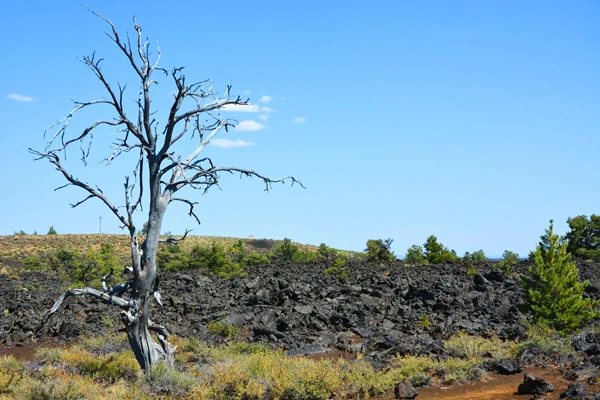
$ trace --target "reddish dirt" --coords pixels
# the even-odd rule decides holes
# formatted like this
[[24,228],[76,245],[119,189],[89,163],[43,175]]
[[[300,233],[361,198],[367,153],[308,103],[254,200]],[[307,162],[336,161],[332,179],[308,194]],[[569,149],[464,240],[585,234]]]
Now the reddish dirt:
[[41,348],[52,348],[65,347],[69,346],[64,344],[58,343],[34,343],[21,346],[9,347],[0,346],[0,357],[5,356],[14,356],[17,360],[26,361],[30,361],[34,359],[34,356],[37,350]]
[[[523,380],[523,372],[512,376],[496,375],[490,375],[487,381],[478,383],[447,387],[429,388],[418,388],[419,393],[418,400],[462,400],[466,399],[483,400],[492,400],[529,399],[532,395],[517,395],[516,391],[519,385]],[[534,368],[525,370],[542,377],[555,386],[555,391],[544,396],[545,399],[558,399],[560,395],[567,387],[570,382],[563,379],[562,374],[555,369],[545,369]],[[599,389],[592,387],[588,387],[589,392],[595,392]]]

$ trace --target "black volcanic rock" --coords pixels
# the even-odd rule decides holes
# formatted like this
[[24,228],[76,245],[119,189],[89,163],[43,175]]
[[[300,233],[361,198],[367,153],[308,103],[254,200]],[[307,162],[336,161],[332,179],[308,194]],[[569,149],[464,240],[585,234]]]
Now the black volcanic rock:
[[519,394],[530,394],[545,395],[546,393],[554,391],[554,386],[546,381],[542,378],[530,373],[524,373],[524,381],[519,386],[517,392]]
[[[353,353],[360,352],[375,365],[387,361],[397,354],[443,356],[445,352],[443,341],[461,330],[474,335],[497,335],[504,339],[524,339],[526,331],[517,306],[524,301],[524,293],[516,278],[506,276],[495,269],[491,263],[477,265],[481,275],[467,276],[467,267],[461,263],[407,267],[401,262],[384,264],[352,260],[345,266],[349,278],[343,279],[324,275],[325,263],[281,263],[247,267],[247,276],[226,280],[203,272],[161,273],[161,290],[164,308],[150,302],[150,316],[178,336],[194,336],[206,341],[219,342],[225,339],[208,334],[206,327],[209,322],[220,321],[237,326],[245,340],[275,344],[287,351],[314,344],[335,348],[340,334],[353,333],[361,343],[344,343],[344,348]],[[0,274],[0,344],[16,344],[32,340],[31,332],[35,332],[44,314],[58,297],[66,284],[52,274],[22,270],[17,278]],[[66,300],[63,306],[48,322],[40,332],[42,340],[71,340],[84,333],[116,332],[120,327],[119,309],[94,299],[73,297]],[[575,339],[576,348],[586,353],[594,364],[600,364],[600,339],[592,333]],[[599,287],[600,283],[594,273],[600,269],[596,264],[582,263],[581,276]],[[534,348],[525,352],[519,361],[523,366],[542,357]],[[526,261],[514,267],[515,272],[528,273]],[[425,315],[430,324],[425,327],[422,321]]]

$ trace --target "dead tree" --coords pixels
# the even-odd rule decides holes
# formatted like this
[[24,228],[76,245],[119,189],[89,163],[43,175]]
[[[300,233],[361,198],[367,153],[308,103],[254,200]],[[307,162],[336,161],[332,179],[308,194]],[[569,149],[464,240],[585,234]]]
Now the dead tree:
[[[136,101],[137,114],[133,120],[126,114],[124,103],[126,85],[113,86],[104,75],[101,66],[102,60],[93,55],[80,59],[94,74],[106,92],[106,98],[83,102],[74,102],[75,107],[67,116],[45,132],[46,148],[42,151],[28,149],[36,160],[44,159],[54,165],[68,182],[59,188],[75,186],[86,192],[87,197],[71,206],[76,207],[91,199],[98,199],[107,206],[128,232],[131,240],[132,280],[113,286],[108,285],[108,275],[102,279],[102,288],[70,289],[63,293],[44,317],[43,324],[58,310],[65,299],[71,296],[91,296],[121,308],[121,316],[132,349],[142,369],[146,371],[157,362],[165,361],[172,366],[175,347],[169,343],[167,329],[149,318],[149,302],[151,296],[160,304],[156,258],[163,218],[168,206],[173,202],[182,202],[189,206],[189,214],[199,223],[194,207],[197,203],[176,195],[185,187],[206,191],[219,184],[220,173],[234,173],[263,180],[268,192],[273,183],[282,182],[300,183],[290,176],[279,179],[271,179],[252,170],[218,165],[202,154],[205,147],[220,132],[235,127],[235,120],[222,117],[221,113],[227,106],[247,106],[249,101],[231,97],[229,84],[222,96],[216,92],[211,81],[188,83],[181,67],[168,70],[159,66],[160,54],[158,47],[156,59],[151,60],[150,45],[142,36],[142,27],[133,19],[136,36],[133,46],[128,36],[122,39],[111,21],[90,10],[109,25],[108,36],[120,50],[128,67],[132,68],[141,86]],[[110,127],[118,133],[113,152],[103,161],[107,164],[126,154],[131,154],[135,164],[132,174],[124,179],[124,207],[117,207],[99,187],[88,184],[69,173],[63,164],[67,149],[74,145],[80,144],[83,164],[87,164],[89,152],[84,143],[91,144],[92,133],[102,127]],[[160,129],[151,105],[151,89],[157,81],[155,75],[171,81],[175,87],[174,98],[164,127]],[[96,120],[80,132],[70,134],[69,125],[74,115],[83,110],[100,106],[108,107],[114,118]],[[146,238],[138,238],[138,230],[134,224],[134,214],[142,210],[146,190],[149,200]],[[195,150],[185,158],[176,152],[174,146],[186,138],[196,141]]]

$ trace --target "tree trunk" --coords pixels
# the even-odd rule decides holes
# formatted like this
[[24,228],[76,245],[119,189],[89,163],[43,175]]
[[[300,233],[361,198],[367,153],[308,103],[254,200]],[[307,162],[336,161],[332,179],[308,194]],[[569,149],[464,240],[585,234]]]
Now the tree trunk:
[[[130,345],[141,368],[145,371],[149,371],[152,366],[162,361],[166,362],[169,367],[173,367],[174,363],[174,349],[171,348],[165,340],[162,344],[156,343],[148,328],[148,295],[134,300],[139,302],[139,313],[133,322],[128,321],[127,332]],[[166,343],[167,347],[163,347]]]
[[[162,223],[166,208],[166,204],[160,197],[160,189],[156,175],[158,167],[155,163],[150,163],[151,178],[150,183],[151,194],[147,236],[140,249],[134,234],[132,241],[132,260],[134,272],[133,286],[130,291],[128,310],[122,314],[131,347],[142,370],[147,371],[158,362],[165,361],[169,367],[173,367],[175,346],[170,345],[167,341],[168,333],[164,327],[153,324],[149,318],[149,305],[150,297],[156,289],[155,284],[157,272],[156,258]],[[159,344],[154,339],[150,331],[154,330],[158,338]]]

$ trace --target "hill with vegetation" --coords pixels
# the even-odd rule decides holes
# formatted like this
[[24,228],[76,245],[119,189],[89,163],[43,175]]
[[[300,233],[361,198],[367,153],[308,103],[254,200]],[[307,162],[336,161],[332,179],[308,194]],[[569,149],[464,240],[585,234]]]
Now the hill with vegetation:
[[[130,241],[129,235],[109,234],[54,234],[40,235],[17,233],[13,235],[0,236],[0,260],[22,261],[27,257],[34,255],[40,257],[52,252],[62,246],[84,253],[90,250],[99,250],[102,244],[110,244],[114,250],[117,257],[125,262],[131,256]],[[240,240],[244,243],[244,247],[250,252],[263,253],[280,244],[282,240],[226,237],[212,236],[200,236],[188,235],[184,241],[180,242],[180,246],[186,251],[196,246],[210,246],[213,242],[224,247],[231,247]],[[317,251],[317,246],[295,243],[301,250],[310,251]],[[163,235],[162,239],[166,240],[169,238],[180,239],[182,236],[171,236]]]

